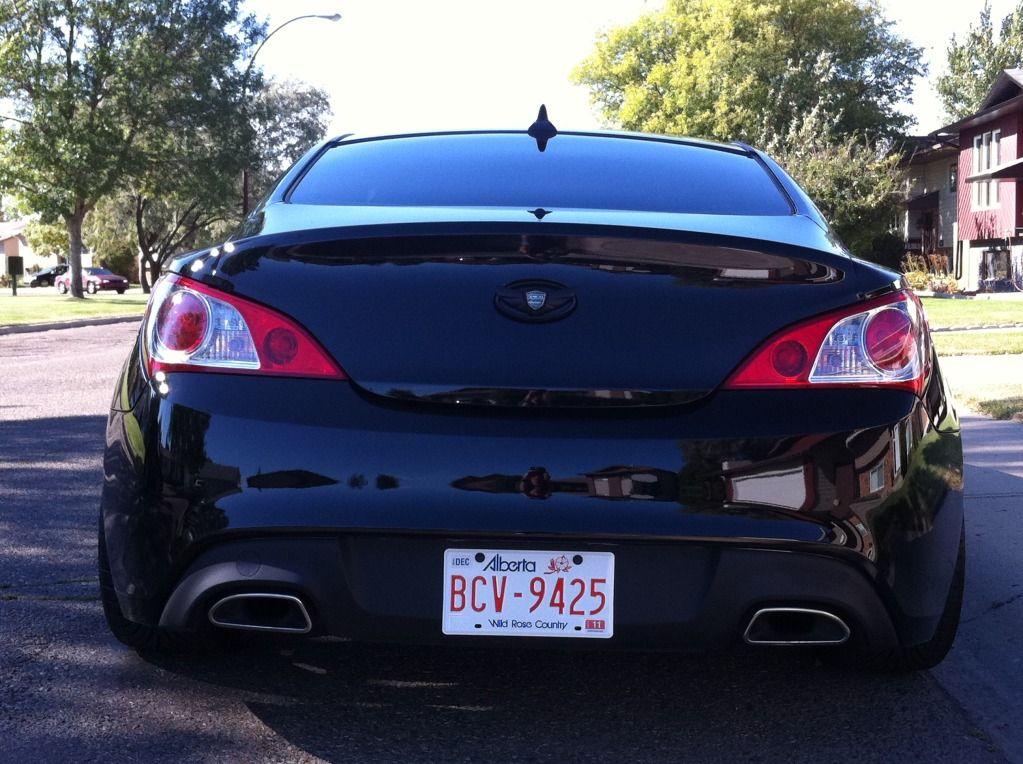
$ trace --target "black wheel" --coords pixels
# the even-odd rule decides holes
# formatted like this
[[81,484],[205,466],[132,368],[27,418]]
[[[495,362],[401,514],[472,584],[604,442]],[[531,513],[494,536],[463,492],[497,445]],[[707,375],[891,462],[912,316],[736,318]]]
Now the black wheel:
[[119,295],[121,295],[125,294],[126,289],[120,289],[116,290]]
[[108,560],[102,518],[99,523],[98,544],[98,573],[103,611],[108,627],[117,640],[126,645],[140,651],[159,652],[179,652],[192,649],[196,643],[196,638],[190,634],[180,633],[135,623],[125,618],[116,597]]
[[86,284],[86,291],[90,294],[96,294],[98,290],[97,286],[94,282],[90,282]]
[[958,556],[945,606],[932,639],[922,644],[879,651],[867,651],[853,647],[849,649],[826,651],[821,657],[845,666],[859,666],[895,672],[909,672],[930,669],[942,662],[953,645],[958,630],[965,583],[965,528],[960,535]]
[[65,294],[69,291],[67,285],[63,282],[57,282],[56,287],[59,294]]

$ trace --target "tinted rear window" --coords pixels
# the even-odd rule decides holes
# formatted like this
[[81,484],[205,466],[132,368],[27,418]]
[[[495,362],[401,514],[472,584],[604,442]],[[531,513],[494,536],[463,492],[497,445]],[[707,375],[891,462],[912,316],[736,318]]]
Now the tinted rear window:
[[789,203],[758,161],[744,154],[672,142],[560,134],[549,142],[545,152],[538,152],[536,142],[524,134],[477,134],[469,135],[439,135],[353,142],[328,149],[311,167],[291,193],[289,201],[303,204],[369,206],[443,206],[602,209],[709,214],[766,215],[791,215]]

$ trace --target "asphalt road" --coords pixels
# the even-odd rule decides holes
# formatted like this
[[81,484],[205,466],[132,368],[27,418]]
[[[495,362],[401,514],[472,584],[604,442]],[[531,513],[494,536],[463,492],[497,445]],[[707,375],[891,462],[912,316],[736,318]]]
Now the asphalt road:
[[95,535],[105,414],[116,374],[133,339],[134,325],[115,325],[0,337],[0,760],[182,761],[187,760],[469,760],[906,761],[1023,761],[1023,576],[1019,514],[1023,509],[1023,425],[968,419],[969,560],[966,611],[960,638],[950,658],[935,672],[896,676],[833,669],[797,652],[749,652],[693,658],[663,655],[396,648],[323,641],[250,641],[228,654],[165,658],[142,657],[114,642],[103,624],[95,574]]

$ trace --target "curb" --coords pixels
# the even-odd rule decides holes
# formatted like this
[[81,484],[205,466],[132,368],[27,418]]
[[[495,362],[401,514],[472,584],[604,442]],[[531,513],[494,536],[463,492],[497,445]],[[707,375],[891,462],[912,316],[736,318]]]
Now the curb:
[[946,332],[971,331],[997,329],[1008,329],[1023,328],[1023,323],[1015,322],[1013,323],[974,325],[967,325],[931,328],[931,333]]
[[136,315],[77,319],[68,321],[0,326],[0,336],[5,335],[75,328],[142,321],[142,313]]

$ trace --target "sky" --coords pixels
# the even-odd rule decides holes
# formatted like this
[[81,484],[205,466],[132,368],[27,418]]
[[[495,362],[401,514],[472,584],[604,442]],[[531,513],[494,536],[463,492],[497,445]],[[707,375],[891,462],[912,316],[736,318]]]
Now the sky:
[[[662,0],[300,0],[247,0],[246,8],[276,25],[300,14],[343,14],[339,23],[314,18],[297,21],[276,34],[261,50],[256,61],[270,77],[299,79],[323,88],[330,96],[334,113],[330,133],[381,134],[443,128],[467,129],[525,127],[534,120],[539,104],[546,103],[552,123],[563,129],[589,129],[602,126],[585,88],[571,84],[570,71],[591,51],[596,37],[604,30],[628,22],[644,12],[662,7]],[[903,110],[917,117],[915,132],[926,133],[943,125],[941,107],[933,89],[933,78],[943,70],[947,42],[953,33],[963,33],[978,17],[984,0],[881,0],[881,6],[900,32],[922,48],[930,73],[916,82],[912,101]],[[998,21],[1014,7],[1016,0],[992,0],[993,17]]]

